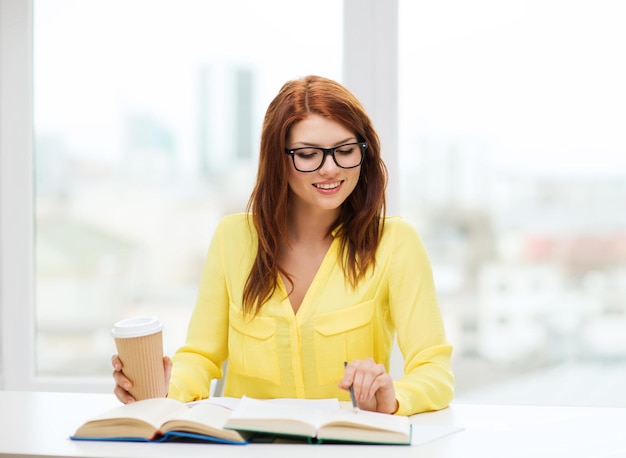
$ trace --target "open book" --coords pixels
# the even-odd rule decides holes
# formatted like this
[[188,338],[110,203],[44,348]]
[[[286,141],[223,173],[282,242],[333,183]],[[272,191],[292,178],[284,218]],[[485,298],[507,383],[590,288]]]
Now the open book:
[[291,436],[302,437],[313,443],[332,442],[345,442],[411,445],[411,425],[408,417],[364,411],[355,412],[347,409],[325,409],[309,408],[305,405],[279,405],[260,400],[243,397],[238,405],[226,421],[224,427],[242,432],[266,434],[280,436]]
[[160,441],[185,440],[243,444],[249,441],[267,441],[277,438],[288,438],[312,443],[331,442],[345,442],[411,445],[411,427],[408,417],[398,416],[362,411],[356,413],[351,410],[341,408],[336,400],[334,404],[303,400],[284,402],[280,400],[258,400],[245,397],[235,403],[196,402],[190,405],[168,398],[148,399],[114,408],[83,423],[70,438],[76,440]]
[[223,406],[212,404],[197,404],[192,407],[174,399],[164,398],[155,398],[143,400],[113,408],[81,425],[70,439],[77,440],[108,440],[131,441],[167,441],[182,440],[245,444],[247,439],[236,431],[223,428],[225,422],[233,410]]

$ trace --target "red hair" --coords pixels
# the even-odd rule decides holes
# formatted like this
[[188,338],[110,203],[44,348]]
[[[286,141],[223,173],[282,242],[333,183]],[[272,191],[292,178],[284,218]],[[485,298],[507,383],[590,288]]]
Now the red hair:
[[331,231],[337,229],[336,236],[340,237],[340,255],[344,273],[351,285],[355,286],[366,273],[369,266],[375,264],[375,253],[380,239],[385,211],[385,191],[387,180],[387,170],[380,154],[380,142],[369,117],[356,97],[344,87],[335,81],[316,76],[308,76],[285,83],[268,107],[263,123],[257,179],[247,207],[258,235],[258,247],[256,257],[248,277],[243,294],[243,308],[245,313],[256,314],[275,292],[279,271],[288,276],[278,265],[278,252],[281,241],[287,240],[287,217],[289,193],[288,184],[288,174],[291,164],[284,153],[288,134],[291,127],[311,114],[317,114],[339,123],[354,132],[359,142],[366,141],[367,145],[358,183],[341,207],[339,216],[332,226]]

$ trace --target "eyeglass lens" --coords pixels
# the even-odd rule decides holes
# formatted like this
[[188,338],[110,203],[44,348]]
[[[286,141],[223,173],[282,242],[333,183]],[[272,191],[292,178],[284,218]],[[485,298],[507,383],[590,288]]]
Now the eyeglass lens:
[[[321,167],[326,155],[323,149],[312,147],[294,149],[293,156],[294,164],[297,169],[301,171],[314,171]],[[346,168],[351,168],[359,165],[362,159],[362,150],[358,143],[339,146],[330,150],[329,154],[332,155],[335,162],[339,167]]]

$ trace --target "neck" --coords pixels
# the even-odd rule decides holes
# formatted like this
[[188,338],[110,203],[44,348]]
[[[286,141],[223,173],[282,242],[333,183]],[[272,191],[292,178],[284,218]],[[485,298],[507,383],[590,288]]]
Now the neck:
[[331,211],[311,211],[311,209],[304,209],[293,206],[290,210],[288,225],[289,236],[292,242],[309,241],[309,242],[324,241],[329,235],[331,226],[334,222],[339,214],[339,209]]

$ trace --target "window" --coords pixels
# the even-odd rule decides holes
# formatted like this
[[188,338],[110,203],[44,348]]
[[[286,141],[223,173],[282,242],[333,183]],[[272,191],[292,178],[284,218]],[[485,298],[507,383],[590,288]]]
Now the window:
[[[103,324],[139,314],[155,314],[166,324],[165,347],[169,355],[183,342],[206,251],[216,221],[226,213],[244,211],[256,171],[256,154],[264,110],[284,81],[312,72],[341,79],[342,3],[325,0],[301,14],[305,4],[283,1],[232,1],[158,2],[138,0],[124,2],[36,0],[34,4],[34,105],[36,192],[36,272],[37,374],[42,375],[109,375],[110,369],[111,339]],[[296,33],[300,30],[314,30],[323,21],[328,33]]]
[[399,1],[399,68],[401,212],[416,223],[430,252],[441,305],[455,351],[458,401],[511,403],[626,405],[626,397],[617,385],[626,372],[626,268],[626,139],[622,133],[626,124],[626,65],[620,57],[626,53],[626,5],[616,1],[531,0],[507,2],[493,0],[421,2]]
[[[0,315],[3,387],[110,390],[108,359],[113,346],[106,330],[94,330],[93,317],[109,322],[126,313],[162,314],[168,328],[168,352],[180,344],[194,299],[200,265],[217,218],[224,213],[243,209],[249,190],[236,186],[252,182],[261,115],[284,79],[317,72],[342,80],[364,101],[382,137],[384,156],[391,170],[390,212],[403,214],[418,227],[430,254],[444,317],[454,349],[458,401],[557,404],[626,405],[626,397],[618,386],[626,371],[626,262],[626,169],[623,127],[626,123],[626,67],[623,62],[626,9],[619,1],[539,1],[419,2],[398,0],[398,92],[396,98],[393,34],[376,28],[394,14],[396,2],[353,0],[320,2],[298,17],[298,23],[327,24],[332,33],[313,34],[289,53],[285,22],[266,13],[262,16],[276,26],[260,31],[237,15],[238,27],[213,37],[212,14],[185,16],[186,8],[206,7],[228,16],[231,4],[257,18],[255,1],[152,3],[149,12],[138,2],[108,2],[96,12],[118,28],[88,19],[98,2],[37,1],[0,0],[0,243]],[[263,8],[294,15],[299,1],[263,1]],[[127,58],[115,32],[132,34]],[[103,374],[101,385],[86,385],[82,375]],[[80,353],[83,348],[105,362],[97,368]],[[59,31],[65,13],[84,17]],[[75,320],[94,331],[88,337],[76,331]],[[177,35],[169,32],[180,22],[191,24]],[[74,138],[59,134],[65,129],[78,131]],[[255,39],[235,44],[252,31]],[[29,377],[36,373],[43,383],[33,384]],[[145,52],[156,42],[160,53]],[[191,64],[195,52],[203,65]],[[342,32],[349,34],[342,52]],[[181,39],[194,46],[176,47]],[[136,227],[121,224],[132,217]]]
[[[137,313],[159,314],[166,326],[165,349],[170,354],[182,341],[197,287],[196,279],[217,219],[223,213],[243,210],[253,181],[261,116],[284,80],[313,72],[343,81],[363,99],[396,81],[391,78],[364,78],[395,45],[395,3],[358,0],[308,2],[286,0],[218,2],[88,1],[77,3],[64,0],[0,0],[0,307],[0,385],[8,390],[111,391],[109,359],[114,347],[108,331],[114,320]],[[315,31],[320,23],[326,24],[324,34],[290,34],[293,25]],[[390,124],[384,110],[369,107],[380,128]],[[362,47],[364,38],[383,37],[374,54]],[[217,34],[222,23],[229,27]]]
[[[194,304],[201,267],[216,221],[225,213],[244,210],[254,181],[261,123],[265,109],[284,81],[312,73],[342,80],[343,4],[330,0],[310,4],[285,0],[193,1],[180,2],[35,0],[33,4],[2,0],[3,38],[18,29],[20,42],[5,41],[13,54],[3,55],[4,83],[24,79],[14,105],[3,105],[3,111],[28,105],[32,78],[33,159],[12,156],[3,143],[2,156],[4,170],[34,171],[34,177],[25,183],[3,179],[3,191],[8,190],[13,200],[3,193],[3,284],[3,317],[3,356],[9,342],[26,341],[29,348],[17,349],[23,359],[3,360],[7,367],[17,367],[20,376],[3,374],[24,389],[23,378],[70,381],[70,389],[90,389],[79,382],[98,374],[110,390],[110,355],[115,351],[108,329],[117,319],[149,312],[165,322],[164,344],[169,355],[183,342],[188,318]],[[7,221],[13,207],[34,192],[32,213],[21,213],[25,235]],[[9,260],[25,258],[19,285],[10,285]],[[16,335],[26,328],[28,336],[11,339],[10,323],[18,315]],[[19,139],[18,151],[31,151],[23,133],[4,137]],[[27,59],[32,54],[32,77],[24,60],[12,67],[10,58]],[[18,125],[25,130],[30,125],[29,108]],[[325,33],[293,33],[298,30],[315,30],[324,22]],[[5,250],[6,240],[23,243],[14,250]],[[3,134],[11,122],[3,116]],[[8,303],[23,303],[26,308],[13,307]],[[35,263],[31,276],[30,253]]]

